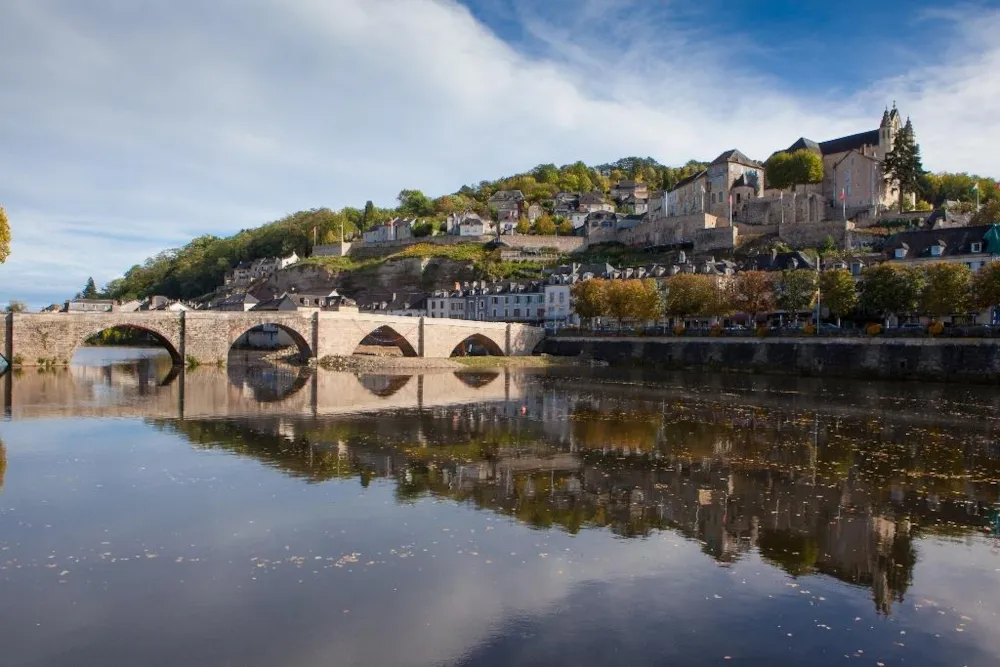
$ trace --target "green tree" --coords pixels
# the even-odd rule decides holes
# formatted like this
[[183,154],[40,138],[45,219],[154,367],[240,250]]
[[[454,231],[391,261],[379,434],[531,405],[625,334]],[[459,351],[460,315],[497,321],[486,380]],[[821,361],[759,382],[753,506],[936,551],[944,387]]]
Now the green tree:
[[99,294],[93,278],[89,277],[82,292],[80,294],[81,298],[86,299],[93,299],[97,298]]
[[558,224],[556,229],[558,234],[564,236],[568,236],[573,234],[574,230],[573,225],[571,220],[566,219],[562,219]]
[[730,301],[734,309],[749,315],[752,319],[752,323],[756,323],[758,316],[762,313],[770,312],[774,306],[774,285],[773,278],[769,273],[761,271],[745,271],[737,274],[729,284],[730,296]]
[[858,295],[855,282],[850,272],[844,269],[831,269],[822,273],[819,280],[822,302],[836,318],[839,327],[841,317],[854,309],[858,302]]
[[925,274],[917,267],[904,267],[888,263],[884,263],[865,270],[860,289],[859,301],[862,308],[871,313],[880,315],[886,319],[892,315],[900,315],[917,312],[920,307],[925,281]]
[[884,168],[885,179],[887,183],[896,183],[899,189],[899,211],[903,212],[905,205],[905,195],[917,193],[923,171],[919,145],[916,141],[915,135],[911,120],[907,119],[906,124],[901,128],[896,137],[893,148],[885,157]]
[[601,279],[588,279],[575,283],[570,290],[575,312],[584,322],[591,324],[594,318],[607,316],[607,301],[605,288],[608,281]]
[[365,204],[359,227],[363,231],[367,231],[374,222],[375,214],[375,207],[372,201],[368,200]]
[[435,206],[432,200],[419,190],[403,190],[396,196],[399,203],[398,211],[400,215],[414,217],[426,217],[434,215],[435,211]]
[[518,221],[515,228],[516,233],[521,234],[529,234],[531,230],[531,225],[527,218],[521,217]]
[[823,162],[821,156],[807,149],[801,149],[791,153],[785,152],[776,153],[769,158],[765,164],[765,172],[768,183],[771,187],[783,189],[801,184],[821,183],[824,176]]
[[10,252],[11,236],[10,228],[8,218],[4,208],[0,205],[0,264],[4,263],[9,256]]
[[986,310],[1000,305],[1000,261],[992,261],[979,269],[972,278],[972,286],[973,302],[976,307]]
[[971,281],[972,275],[971,271],[967,265],[963,264],[944,262],[938,262],[926,266],[926,282],[922,295],[922,310],[936,318],[956,313],[966,313],[970,308],[972,301]]
[[814,270],[806,269],[782,271],[780,276],[774,284],[774,293],[775,301],[778,307],[792,314],[796,320],[799,312],[807,310],[813,306],[817,287],[817,274]]

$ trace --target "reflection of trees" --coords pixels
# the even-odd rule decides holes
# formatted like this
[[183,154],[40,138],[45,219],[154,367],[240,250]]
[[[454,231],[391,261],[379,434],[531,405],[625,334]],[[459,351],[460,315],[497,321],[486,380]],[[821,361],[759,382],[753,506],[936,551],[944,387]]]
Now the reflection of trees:
[[571,415],[566,437],[554,442],[545,436],[547,425],[517,417],[505,403],[406,412],[317,422],[177,422],[170,425],[199,444],[257,458],[274,469],[313,481],[353,478],[366,485],[376,478],[393,479],[398,502],[411,502],[425,496],[444,498],[510,517],[536,529],[582,530],[603,529],[624,537],[644,536],[658,530],[671,530],[702,543],[704,552],[723,564],[756,550],[764,560],[796,577],[816,572],[871,589],[877,611],[887,614],[909,589],[917,556],[914,540],[921,533],[949,531],[966,535],[983,527],[996,494],[990,483],[1000,479],[1000,455],[990,438],[864,419],[849,419],[691,400],[656,404],[563,393],[545,396],[566,401],[558,410]]
[[0,490],[3,490],[5,475],[7,464],[6,450],[2,440],[0,440]]

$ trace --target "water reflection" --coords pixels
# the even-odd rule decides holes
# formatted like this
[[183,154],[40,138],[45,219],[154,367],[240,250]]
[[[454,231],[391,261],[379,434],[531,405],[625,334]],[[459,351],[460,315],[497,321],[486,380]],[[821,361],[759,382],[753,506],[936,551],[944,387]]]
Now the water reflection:
[[[989,664],[999,655],[986,630],[974,630],[971,609],[992,618],[996,602],[971,597],[997,580],[1000,461],[993,391],[924,386],[716,376],[616,374],[606,370],[359,376],[347,373],[197,369],[165,384],[146,366],[16,376],[5,391],[12,434],[0,448],[0,481],[20,524],[1,512],[9,537],[4,575],[25,586],[52,587],[23,574],[55,553],[113,553],[122,540],[166,553],[164,563],[192,557],[188,545],[207,544],[213,580],[239,580],[239,590],[260,590],[259,576],[293,567],[280,586],[253,593],[257,605],[289,605],[293,616],[331,623],[367,617],[370,629],[338,633],[338,651],[353,652],[352,636],[375,653],[342,660],[346,664],[496,664],[591,663],[602,631],[636,663],[651,663],[684,647],[676,662],[716,664],[716,645],[749,657],[747,664],[832,664],[846,652],[899,651],[905,643],[929,658],[971,656],[961,664]],[[150,443],[184,443],[177,448],[116,448],[74,451],[70,490],[40,465],[58,471],[70,461],[55,440],[45,445],[44,428],[55,414],[83,429],[82,415],[140,417]],[[872,625],[864,636],[825,635],[794,645],[799,633],[828,631],[837,616],[860,620],[863,604],[872,615],[905,626]],[[598,602],[611,596],[618,614],[638,613],[679,629],[661,636],[617,627]],[[428,614],[421,606],[489,581],[481,595],[463,595],[458,616]],[[316,581],[327,568],[373,574],[376,578],[315,585],[316,602],[295,582]],[[267,664],[248,637],[228,637],[227,649],[242,663]],[[943,630],[920,610],[947,608],[959,638],[936,644]],[[80,488],[99,495],[102,519],[73,514]],[[481,610],[490,595],[505,595],[517,619]],[[431,649],[416,639],[429,618],[442,620]],[[107,509],[139,503],[149,527]],[[635,575],[660,596],[653,602],[620,582]],[[74,530],[40,537],[26,526],[67,525]],[[383,647],[375,628],[411,638]],[[573,591],[546,592],[568,574],[575,577]],[[109,461],[97,478],[88,477],[86,460]],[[481,615],[485,637],[460,625]],[[17,607],[0,603],[0,620],[16,618]],[[679,556],[673,570],[649,569]],[[966,591],[946,604],[938,599],[949,591]],[[96,580],[116,582],[114,572],[102,570]],[[563,636],[560,654],[544,642]],[[767,638],[777,624],[784,646]],[[403,587],[414,588],[412,601],[398,598]],[[578,601],[579,585],[592,589],[591,597]],[[205,603],[199,590],[184,605]],[[171,606],[169,587],[160,604]]]

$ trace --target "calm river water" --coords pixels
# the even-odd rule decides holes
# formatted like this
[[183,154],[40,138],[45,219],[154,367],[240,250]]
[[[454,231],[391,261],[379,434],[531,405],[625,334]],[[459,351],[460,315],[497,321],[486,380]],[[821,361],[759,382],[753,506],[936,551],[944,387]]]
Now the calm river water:
[[141,350],[83,351],[69,370],[8,372],[0,381],[0,665],[366,665],[1000,665],[1000,443],[1000,392],[993,388],[632,372],[569,368],[530,372],[438,372],[415,377],[235,368],[172,372],[167,359]]

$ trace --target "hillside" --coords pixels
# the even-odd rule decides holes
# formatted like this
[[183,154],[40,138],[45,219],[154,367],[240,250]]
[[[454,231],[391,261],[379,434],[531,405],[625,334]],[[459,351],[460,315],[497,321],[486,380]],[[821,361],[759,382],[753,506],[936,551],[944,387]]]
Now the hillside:
[[[104,296],[125,300],[159,294],[173,298],[195,299],[214,292],[222,283],[227,270],[241,261],[270,256],[286,256],[294,252],[303,257],[310,256],[313,241],[328,242],[340,239],[341,230],[350,239],[371,226],[395,216],[419,217],[425,222],[416,229],[417,235],[428,235],[449,213],[473,210],[489,215],[487,201],[497,190],[520,189],[529,202],[544,203],[561,191],[608,191],[618,180],[634,180],[647,183],[654,189],[669,189],[682,179],[704,168],[706,164],[693,161],[679,167],[663,166],[651,158],[628,157],[606,165],[588,166],[580,162],[559,167],[544,163],[525,173],[462,187],[454,193],[432,198],[417,190],[401,190],[395,208],[378,208],[370,201],[360,208],[346,207],[337,211],[323,208],[300,211],[273,222],[223,238],[210,235],[198,237],[182,248],[165,251],[128,270],[124,276],[110,282],[103,290]],[[1000,198],[995,181],[965,174],[924,174],[921,178],[919,198],[939,207],[947,199],[970,204],[976,200],[973,185],[978,183],[984,207],[996,204]],[[448,250],[413,249],[410,256],[438,257],[472,262],[479,277],[497,278],[517,274],[519,268],[505,265],[478,247],[459,246]],[[332,272],[347,271],[354,272],[368,265],[348,258],[322,260]],[[452,256],[446,253],[466,253],[466,257]],[[392,257],[369,261],[376,264]]]

